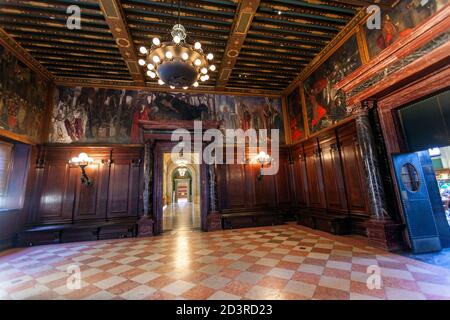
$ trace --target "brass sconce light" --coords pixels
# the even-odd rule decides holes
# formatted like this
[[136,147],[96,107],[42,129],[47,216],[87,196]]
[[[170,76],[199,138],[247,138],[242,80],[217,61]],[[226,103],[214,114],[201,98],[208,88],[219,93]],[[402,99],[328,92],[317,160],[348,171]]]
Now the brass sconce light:
[[81,177],[80,179],[82,184],[88,186],[92,185],[92,182],[87,175],[85,169],[86,167],[94,162],[95,161],[86,154],[88,153],[80,153],[77,157],[73,157],[69,162],[69,164],[73,165],[78,166],[81,168]]
[[264,174],[264,165],[269,164],[271,163],[272,159],[266,152],[262,151],[260,151],[256,156],[254,159],[261,165],[260,170],[260,172],[257,178],[259,180],[261,180]]

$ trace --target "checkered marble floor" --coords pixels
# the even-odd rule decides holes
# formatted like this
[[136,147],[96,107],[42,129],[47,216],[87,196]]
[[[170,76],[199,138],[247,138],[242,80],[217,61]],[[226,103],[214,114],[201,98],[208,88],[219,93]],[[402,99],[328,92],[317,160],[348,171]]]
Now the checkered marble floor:
[[[207,233],[187,231],[180,231],[151,238],[140,238],[61,244],[9,250],[0,254],[0,299],[6,299],[256,299],[450,299],[450,274],[449,270],[369,247],[361,240],[348,237],[338,237],[292,224],[280,226],[233,230]],[[379,270],[381,277],[381,288],[368,289],[367,278],[374,276],[368,271]],[[79,276],[73,271],[80,270]]]

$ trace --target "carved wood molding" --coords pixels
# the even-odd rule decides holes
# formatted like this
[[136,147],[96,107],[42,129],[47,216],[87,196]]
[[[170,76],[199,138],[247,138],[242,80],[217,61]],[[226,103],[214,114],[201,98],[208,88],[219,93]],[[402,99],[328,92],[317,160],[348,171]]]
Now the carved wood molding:
[[336,85],[336,89],[341,89],[347,94],[347,104],[350,106],[358,103],[393,86],[394,84],[439,62],[449,58],[450,46],[449,40],[450,36],[450,5],[447,6],[426,22],[418,27],[408,36],[398,41],[383,51],[369,62],[368,64],[364,65]]
[[98,0],[103,14],[113,37],[128,69],[131,76],[135,83],[140,84],[145,84],[145,78],[143,74],[142,69],[138,64],[138,57],[133,40],[127,26],[127,24],[120,0]]
[[17,42],[2,28],[0,28],[0,44],[2,45],[12,52],[15,56],[32,70],[36,72],[40,75],[47,80],[53,80],[53,75],[43,66],[34,58]]
[[252,23],[254,17],[260,3],[260,0],[241,0],[237,9],[232,27],[221,63],[218,69],[218,77],[216,83],[216,87],[221,89],[225,87],[227,83],[245,40]]

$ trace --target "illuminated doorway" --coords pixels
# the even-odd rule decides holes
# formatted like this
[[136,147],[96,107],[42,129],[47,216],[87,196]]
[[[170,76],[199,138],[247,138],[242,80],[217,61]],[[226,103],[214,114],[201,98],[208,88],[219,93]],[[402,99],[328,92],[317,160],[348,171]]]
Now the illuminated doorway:
[[164,153],[163,178],[163,231],[189,230],[196,229],[200,229],[201,225],[200,202],[200,174],[198,162],[198,155],[193,153],[185,154],[181,156],[177,155],[176,160],[172,159],[171,153]]

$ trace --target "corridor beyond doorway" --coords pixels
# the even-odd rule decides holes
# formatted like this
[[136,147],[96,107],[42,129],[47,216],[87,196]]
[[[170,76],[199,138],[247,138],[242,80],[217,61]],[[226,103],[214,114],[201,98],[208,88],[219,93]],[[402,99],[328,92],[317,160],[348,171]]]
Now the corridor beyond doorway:
[[200,199],[200,183],[199,174],[198,155],[193,153],[187,153],[174,158],[171,153],[164,153],[163,180],[163,188],[164,192],[163,203],[163,231],[196,230],[201,228]]
[[201,225],[200,220],[200,216],[199,207],[190,202],[180,202],[165,206],[163,212],[163,221],[164,231],[186,230],[199,229]]

